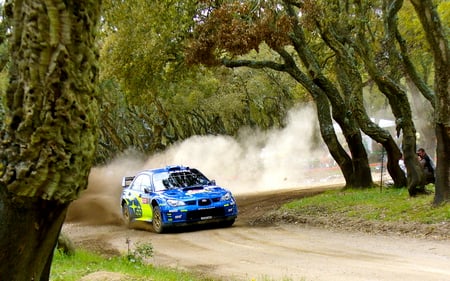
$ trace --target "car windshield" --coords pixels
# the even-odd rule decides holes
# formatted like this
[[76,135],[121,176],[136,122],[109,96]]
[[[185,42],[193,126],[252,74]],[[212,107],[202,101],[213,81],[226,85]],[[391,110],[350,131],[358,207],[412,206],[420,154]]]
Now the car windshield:
[[156,192],[161,190],[178,188],[194,186],[203,185],[208,185],[209,181],[206,177],[199,173],[194,173],[190,171],[179,171],[175,172],[169,172],[171,173],[166,172],[158,173],[153,175],[153,180]]

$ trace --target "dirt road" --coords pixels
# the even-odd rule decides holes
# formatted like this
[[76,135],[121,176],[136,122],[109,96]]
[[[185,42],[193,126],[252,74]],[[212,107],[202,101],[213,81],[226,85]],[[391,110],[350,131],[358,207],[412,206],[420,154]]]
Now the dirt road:
[[278,206],[285,201],[320,192],[320,189],[283,191],[253,195],[241,195],[237,197],[240,210],[240,217],[232,228],[186,229],[177,233],[159,234],[143,229],[127,229],[123,226],[115,224],[90,225],[73,221],[66,223],[63,230],[73,239],[76,245],[110,255],[127,252],[127,239],[133,245],[139,242],[151,242],[154,248],[154,255],[149,261],[154,264],[199,271],[222,280],[386,280],[394,281],[436,280],[450,280],[450,240],[436,240],[416,239],[391,235],[376,235],[312,227],[302,224],[291,224],[275,223],[264,226],[256,226],[250,223],[255,218]]

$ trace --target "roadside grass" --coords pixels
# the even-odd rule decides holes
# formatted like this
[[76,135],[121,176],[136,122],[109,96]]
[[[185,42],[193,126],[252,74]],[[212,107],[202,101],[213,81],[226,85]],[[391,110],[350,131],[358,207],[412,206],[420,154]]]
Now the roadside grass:
[[109,258],[83,250],[77,250],[74,255],[65,255],[59,251],[55,251],[51,270],[50,281],[77,281],[89,274],[96,272],[106,272],[119,273],[125,276],[119,280],[142,281],[146,281],[150,280],[155,281],[178,281],[182,280],[191,281],[212,281],[213,279],[191,272],[161,267],[156,267],[139,261],[131,260],[126,256],[120,256]]
[[434,185],[428,185],[427,189],[431,194],[414,197],[410,197],[406,188],[378,188],[362,189],[331,190],[315,196],[306,198],[288,203],[282,206],[281,210],[310,215],[339,215],[354,219],[359,219],[371,221],[398,222],[396,221],[430,224],[450,221],[450,204],[446,204],[441,206],[433,207],[432,202],[434,194]]
[[[107,258],[98,254],[83,250],[77,250],[74,255],[68,255],[64,254],[59,251],[55,251],[51,271],[50,281],[77,281],[86,276],[92,273],[98,272],[115,273],[121,274],[120,281],[212,281],[217,281],[220,279],[202,276],[200,273],[196,273],[163,267],[156,267],[150,264],[143,262],[131,260],[126,256]],[[253,281],[261,280],[264,281],[275,281],[275,279],[263,276],[259,276],[258,278],[248,277],[248,280]],[[107,277],[100,280],[119,280]],[[279,281],[293,281],[287,277]]]

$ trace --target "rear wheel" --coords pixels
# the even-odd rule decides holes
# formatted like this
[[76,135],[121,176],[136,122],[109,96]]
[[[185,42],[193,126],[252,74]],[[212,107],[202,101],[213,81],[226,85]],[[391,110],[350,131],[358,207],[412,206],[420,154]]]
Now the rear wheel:
[[164,231],[164,227],[163,222],[161,211],[159,206],[155,205],[157,206],[153,206],[153,215],[152,222],[153,230],[157,233],[161,233]]
[[131,227],[131,219],[130,210],[127,204],[125,203],[123,204],[122,205],[122,218],[124,223],[127,227]]

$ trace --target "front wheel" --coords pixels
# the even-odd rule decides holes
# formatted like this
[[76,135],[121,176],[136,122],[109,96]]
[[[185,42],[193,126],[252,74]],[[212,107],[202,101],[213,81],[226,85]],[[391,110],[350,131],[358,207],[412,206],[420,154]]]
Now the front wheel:
[[221,226],[225,228],[230,227],[235,223],[235,219],[227,219],[229,220],[225,220],[220,223]]
[[153,206],[153,213],[152,224],[153,230],[157,233],[161,233],[164,231],[164,227],[163,222],[161,211],[159,206],[155,205],[157,206]]

